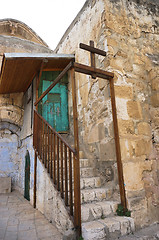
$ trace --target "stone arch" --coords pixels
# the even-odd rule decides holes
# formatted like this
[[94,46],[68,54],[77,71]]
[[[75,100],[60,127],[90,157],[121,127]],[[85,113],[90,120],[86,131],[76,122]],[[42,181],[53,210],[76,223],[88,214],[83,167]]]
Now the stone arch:
[[7,121],[4,121],[0,122],[0,130],[5,130],[5,129],[9,130],[12,134],[15,134],[19,137],[20,132],[21,128],[17,125],[13,123]]
[[46,47],[48,47],[48,46],[33,30],[24,23],[20,21],[13,19],[8,18],[0,20],[0,35],[4,35],[11,36],[27,40],[40,44]]
[[0,124],[0,170],[0,176],[3,177],[11,177],[12,188],[13,190],[18,183],[19,165],[19,159],[18,152],[19,144],[20,128],[19,126],[13,123],[6,121],[1,121]]

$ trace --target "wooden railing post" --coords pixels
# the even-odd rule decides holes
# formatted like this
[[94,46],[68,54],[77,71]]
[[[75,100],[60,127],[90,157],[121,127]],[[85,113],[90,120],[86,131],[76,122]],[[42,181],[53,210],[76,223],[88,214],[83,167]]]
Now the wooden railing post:
[[117,117],[116,104],[115,97],[114,84],[114,80],[113,78],[109,81],[110,83],[110,89],[111,97],[112,113],[113,117],[114,135],[115,141],[116,153],[117,163],[118,175],[119,187],[120,193],[121,203],[123,206],[125,210],[127,207],[126,197],[124,184],[123,169],[121,158],[121,153],[120,144],[119,135],[118,124]]
[[79,236],[81,235],[81,202],[80,183],[80,172],[79,153],[79,147],[78,128],[78,122],[77,103],[76,88],[75,75],[75,71],[73,67],[70,71],[71,73],[72,91],[73,108],[73,112],[74,130],[74,142],[76,154],[74,154],[74,194],[74,221],[75,227]]
[[[36,176],[37,160],[37,154],[35,150],[34,159],[34,189],[33,204],[34,208],[36,208]],[[33,145],[35,146],[37,143],[37,116],[34,111],[34,128],[33,132],[34,130],[33,135]]]

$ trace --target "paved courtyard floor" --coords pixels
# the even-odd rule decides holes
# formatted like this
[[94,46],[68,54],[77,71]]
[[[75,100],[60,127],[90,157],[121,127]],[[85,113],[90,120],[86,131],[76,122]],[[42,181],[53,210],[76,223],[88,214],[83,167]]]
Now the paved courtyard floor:
[[15,191],[9,194],[0,194],[0,240],[61,240],[62,236],[55,226],[48,221],[39,211],[33,208],[30,204],[19,192]]

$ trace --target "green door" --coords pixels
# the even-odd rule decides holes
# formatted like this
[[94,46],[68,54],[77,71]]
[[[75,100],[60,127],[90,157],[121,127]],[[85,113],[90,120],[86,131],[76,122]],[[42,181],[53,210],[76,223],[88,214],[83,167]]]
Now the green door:
[[[42,101],[41,112],[42,115],[46,120],[56,131],[60,132],[64,132],[68,131],[69,126],[68,119],[68,95],[67,84],[63,82],[61,83],[59,83],[45,96]],[[41,86],[42,90],[41,92],[43,92],[51,85],[53,81],[50,81],[50,72],[45,72],[45,74],[42,80]]]
[[29,202],[30,200],[30,158],[28,150],[27,153],[25,157],[25,181],[24,192],[24,196]]

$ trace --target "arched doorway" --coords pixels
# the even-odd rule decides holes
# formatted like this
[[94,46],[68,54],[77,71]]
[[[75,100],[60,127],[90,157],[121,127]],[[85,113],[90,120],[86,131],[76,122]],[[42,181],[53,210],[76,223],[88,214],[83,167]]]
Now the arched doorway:
[[28,150],[25,157],[25,181],[24,192],[24,196],[29,202],[30,200],[30,156]]

